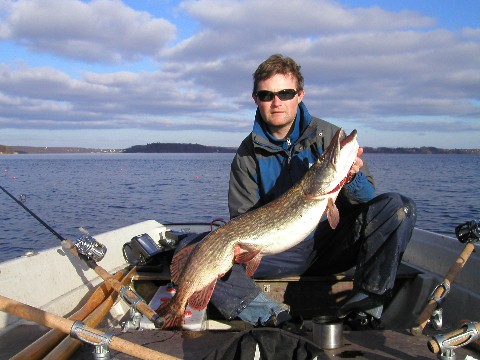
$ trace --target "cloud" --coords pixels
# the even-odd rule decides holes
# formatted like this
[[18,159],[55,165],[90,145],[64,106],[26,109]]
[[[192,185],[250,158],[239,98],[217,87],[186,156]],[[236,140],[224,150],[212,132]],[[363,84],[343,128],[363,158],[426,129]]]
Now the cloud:
[[0,33],[0,38],[13,40],[18,42],[33,52],[47,53],[88,62],[112,62],[133,61],[145,56],[153,56],[175,37],[176,27],[165,19],[155,19],[150,14],[133,10],[117,0],[96,0],[86,3],[75,0],[34,0],[11,2],[9,8],[3,10],[3,22]]
[[389,122],[380,121],[373,119],[369,119],[362,121],[363,125],[369,128],[382,131],[410,132],[443,133],[455,133],[476,132],[480,131],[480,123],[477,121],[469,121],[459,122],[453,119],[449,119],[441,116],[439,118],[425,117],[406,118],[400,119],[397,118],[389,119]]
[[408,27],[426,27],[435,24],[434,20],[411,11],[403,11],[396,13],[385,11],[378,7],[364,8],[351,8],[345,7],[334,1],[324,0],[317,1],[305,0],[298,0],[294,2],[287,0],[264,0],[260,2],[255,0],[240,1],[222,0],[189,0],[184,2],[179,6],[205,26],[221,30],[227,30],[233,28],[248,29],[269,38],[276,35],[293,36],[309,36],[313,33],[323,34],[357,30],[361,28],[365,30],[388,29],[396,29]]
[[[480,45],[476,30],[469,29],[456,33],[440,29],[431,29],[435,24],[435,20],[410,11],[389,12],[376,7],[355,9],[344,7],[333,1],[299,1],[294,3],[278,1],[237,1],[204,0],[183,2],[181,7],[202,24],[202,31],[164,51],[165,57],[180,62],[199,57],[203,61],[220,58],[224,60],[215,70],[226,82],[246,86],[234,75],[250,72],[268,55],[280,52],[298,59],[302,66],[306,81],[307,92],[306,103],[318,113],[343,118],[380,116],[385,117],[401,113],[407,116],[436,115],[443,116],[478,117],[479,108],[469,100],[477,98],[480,91],[480,73],[477,59],[480,55]],[[210,81],[216,74],[209,74]],[[231,75],[227,70],[231,65]]]
[[[218,126],[219,113],[227,113],[236,110],[231,106],[218,101],[219,96],[211,89],[205,88],[202,92],[189,81],[183,80],[164,72],[144,73],[134,73],[120,72],[109,74],[86,73],[81,79],[73,79],[64,73],[51,68],[34,68],[12,69],[4,65],[0,71],[0,88],[3,95],[0,99],[0,122],[7,123],[9,118],[23,119],[15,127],[42,126],[51,126],[54,121],[57,127],[77,127],[84,128],[100,126],[104,128],[150,126],[162,127],[174,124],[173,120],[185,118],[188,113],[192,119],[186,123],[197,128],[209,126]],[[223,120],[224,126],[229,122]]]
[[[1,13],[0,39],[33,54],[46,54],[54,59],[50,65],[37,65],[32,60],[4,62],[0,67],[0,128],[106,129],[199,129],[246,133],[250,130],[255,108],[250,96],[252,83],[251,75],[260,62],[275,52],[291,56],[300,63],[305,77],[306,103],[312,114],[330,120],[357,121],[367,128],[385,131],[450,131],[479,132],[476,122],[480,116],[480,29],[467,27],[457,31],[439,29],[435,19],[412,11],[393,12],[376,7],[347,7],[336,1],[306,0],[225,1],[215,0],[183,1],[175,10],[176,18],[187,18],[195,23],[194,31],[186,38],[178,38],[175,20],[155,16],[145,11],[134,10],[120,1],[102,0],[83,2],[72,0],[19,1],[2,3]],[[148,67],[141,67],[142,59],[147,59]]]

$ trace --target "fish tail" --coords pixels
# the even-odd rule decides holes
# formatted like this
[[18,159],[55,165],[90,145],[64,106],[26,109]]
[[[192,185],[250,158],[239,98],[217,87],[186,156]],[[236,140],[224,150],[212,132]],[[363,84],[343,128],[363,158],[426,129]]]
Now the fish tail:
[[183,312],[179,314],[172,309],[172,301],[170,298],[169,300],[163,301],[157,310],[158,315],[164,317],[164,322],[163,329],[181,329],[183,322]]
[[169,300],[162,301],[160,305],[157,309],[156,311],[158,315],[163,316],[170,312],[171,303],[171,299],[167,299]]
[[183,316],[184,315],[181,315],[169,313],[164,317],[165,321],[163,327],[163,329],[181,329],[184,321]]

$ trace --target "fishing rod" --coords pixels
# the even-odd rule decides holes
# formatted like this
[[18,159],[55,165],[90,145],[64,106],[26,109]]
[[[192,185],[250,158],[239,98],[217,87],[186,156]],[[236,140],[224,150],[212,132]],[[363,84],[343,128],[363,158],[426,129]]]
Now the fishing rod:
[[65,240],[62,236],[58,233],[44,221],[32,211],[27,207],[23,204],[23,202],[19,200],[10,193],[3,187],[0,184],[0,189],[2,190],[19,205],[31,215],[38,221],[48,230],[59,239],[62,241]]
[[[74,242],[71,242],[73,246],[75,246],[80,254],[85,256],[89,259],[92,259],[96,261],[101,261],[106,254],[107,248],[102,244],[101,244],[92,237],[88,235],[85,230],[81,228],[81,231],[85,234]],[[9,192],[2,186],[0,184],[0,189],[4,192],[19,205],[33,217],[62,242],[63,246],[64,242],[69,241],[61,235],[31,210],[21,201],[19,200]]]
[[102,260],[106,253],[107,248],[92,237],[84,229],[80,228],[84,235],[75,241],[68,240],[61,235],[50,226],[13,195],[0,185],[0,189],[4,192],[45,227],[61,241],[63,248],[69,250],[77,257],[85,261],[88,266],[93,270],[125,300],[131,307],[147,317],[158,328],[163,327],[164,322],[164,318],[159,316],[139,295],[128,286],[124,286],[104,269],[97,264],[97,261]]
[[421,335],[423,330],[429,321],[431,321],[431,325],[437,330],[442,327],[442,312],[441,304],[451,290],[451,285],[464,266],[471,255],[475,250],[475,244],[479,242],[480,238],[480,222],[474,220],[458,225],[455,229],[455,233],[459,242],[466,244],[456,261],[452,265],[441,283],[436,286],[429,297],[427,303],[423,309],[422,313],[416,318],[415,325],[410,328],[410,332],[415,336]]

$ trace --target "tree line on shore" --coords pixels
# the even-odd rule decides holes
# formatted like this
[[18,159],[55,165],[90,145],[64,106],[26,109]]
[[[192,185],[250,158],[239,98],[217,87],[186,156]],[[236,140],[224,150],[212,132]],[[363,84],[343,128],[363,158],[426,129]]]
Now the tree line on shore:
[[[56,153],[235,153],[237,149],[233,147],[207,146],[198,144],[184,143],[153,143],[145,145],[137,145],[124,149],[102,149],[71,147],[38,147],[16,146],[10,146],[0,145],[0,154],[23,154]],[[417,154],[480,154],[480,149],[445,149],[433,147],[399,147],[395,148],[385,147],[364,147],[364,153]]]

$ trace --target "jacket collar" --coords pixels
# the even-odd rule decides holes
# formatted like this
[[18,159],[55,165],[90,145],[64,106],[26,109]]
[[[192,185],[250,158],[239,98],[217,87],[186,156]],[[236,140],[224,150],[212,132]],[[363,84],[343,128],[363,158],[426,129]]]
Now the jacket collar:
[[260,114],[258,107],[256,113],[252,133],[255,142],[262,143],[264,146],[280,148],[287,150],[291,145],[296,143],[301,137],[301,136],[308,127],[311,122],[311,116],[307,108],[302,101],[298,106],[296,118],[294,124],[294,129],[288,137],[284,139],[277,139],[273,137]]

